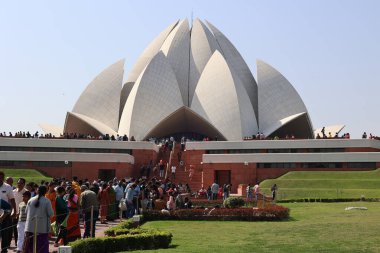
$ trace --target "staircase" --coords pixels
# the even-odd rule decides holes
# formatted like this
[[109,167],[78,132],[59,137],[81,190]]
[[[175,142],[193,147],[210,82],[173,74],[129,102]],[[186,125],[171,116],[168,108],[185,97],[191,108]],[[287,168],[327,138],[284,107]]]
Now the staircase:
[[[173,148],[171,158],[168,163],[167,177],[171,179],[176,184],[182,183],[183,185],[188,184],[193,192],[197,192],[201,189],[202,183],[202,170],[200,166],[194,165],[194,172],[192,177],[190,181],[189,172],[190,166],[193,162],[191,158],[183,151],[181,151],[181,147],[180,143],[176,143]],[[173,180],[171,173],[171,168],[172,164],[176,166],[176,174]],[[182,152],[181,159],[184,162],[182,166],[178,160],[178,154],[180,151]]]

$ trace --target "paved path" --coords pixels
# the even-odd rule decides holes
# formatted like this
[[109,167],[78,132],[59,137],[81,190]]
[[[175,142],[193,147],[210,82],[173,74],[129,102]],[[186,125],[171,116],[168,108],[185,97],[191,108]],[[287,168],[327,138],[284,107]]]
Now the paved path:
[[[121,222],[119,221],[121,220],[114,220],[116,221],[111,221],[107,223],[109,224],[100,224],[99,220],[96,224],[96,233],[95,231],[96,237],[104,236],[104,231],[108,228],[116,225]],[[56,238],[53,238],[53,239],[49,241],[49,252],[58,252],[58,248],[56,247],[54,247],[54,239]],[[11,247],[8,251],[8,252],[13,253],[11,252],[16,252],[16,249],[14,240],[12,240]],[[81,234],[83,235],[84,229],[82,222],[80,225],[81,230]]]

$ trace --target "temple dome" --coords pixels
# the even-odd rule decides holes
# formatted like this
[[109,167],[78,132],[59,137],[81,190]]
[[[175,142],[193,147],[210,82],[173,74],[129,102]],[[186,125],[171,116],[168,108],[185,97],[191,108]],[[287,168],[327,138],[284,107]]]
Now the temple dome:
[[197,19],[189,26],[188,19],[176,21],[160,33],[141,54],[123,82],[124,60],[119,61],[107,68],[92,81],[78,99],[72,111],[67,113],[64,129],[65,133],[125,135],[134,136],[136,140],[143,140],[152,137],[162,137],[190,132],[203,136],[216,137],[221,140],[237,141],[262,131],[266,136],[290,134],[300,138],[313,138],[312,124],[306,108],[301,98],[289,81],[270,65],[261,61],[257,61],[257,83],[246,63],[238,51],[222,32],[209,22],[205,23]]

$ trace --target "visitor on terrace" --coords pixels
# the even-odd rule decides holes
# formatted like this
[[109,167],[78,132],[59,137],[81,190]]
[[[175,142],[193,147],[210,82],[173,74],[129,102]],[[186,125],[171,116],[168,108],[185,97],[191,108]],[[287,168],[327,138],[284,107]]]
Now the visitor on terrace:
[[165,162],[165,161],[161,159],[159,165],[159,175],[162,179],[164,176]]
[[203,186],[202,186],[200,190],[198,192],[198,196],[202,198],[205,198],[207,194],[207,193]]
[[278,188],[276,184],[275,184],[271,187],[272,197],[272,201],[274,202],[276,198]]
[[192,207],[192,203],[189,197],[185,197],[184,204],[184,208],[187,209],[191,209]]
[[260,193],[260,189],[259,182],[257,182],[253,188],[253,192],[255,196],[256,205],[257,205]]
[[212,200],[212,194],[211,187],[210,185],[207,189],[206,194],[207,194],[207,198],[208,200]]
[[175,179],[176,171],[176,166],[173,164],[171,168],[171,174],[173,181]]
[[175,199],[175,205],[177,209],[181,209],[184,208],[184,202],[182,196],[182,194],[177,194],[176,198]]
[[246,195],[247,201],[252,201],[253,199],[253,190],[251,184],[248,184],[247,188],[246,186]]
[[190,165],[189,174],[189,180],[192,181],[195,171],[194,166],[192,165]]
[[231,185],[229,184],[224,184],[223,187],[223,200],[227,199],[230,195],[230,193]]
[[211,185],[212,199],[213,200],[217,200],[217,198],[219,190],[219,186],[216,181]]
[[175,209],[175,205],[176,207],[173,195],[171,195],[170,194],[169,199],[167,202],[167,209],[170,211],[174,211]]

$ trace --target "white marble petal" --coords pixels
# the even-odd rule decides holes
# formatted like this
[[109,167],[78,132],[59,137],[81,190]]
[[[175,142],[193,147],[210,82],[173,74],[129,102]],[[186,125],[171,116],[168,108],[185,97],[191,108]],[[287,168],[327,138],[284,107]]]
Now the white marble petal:
[[136,140],[142,140],[146,138],[146,134],[165,118],[177,110],[184,105],[182,99],[181,93],[177,81],[176,76],[167,59],[164,54],[160,51],[151,61],[139,77],[131,91],[126,103],[121,117],[119,129],[119,134],[126,134],[129,136],[134,136]]
[[[66,119],[66,122],[65,133],[92,134],[94,134],[94,130],[100,134],[107,134],[116,136],[117,132],[101,122],[98,121],[85,115],[80,114],[78,113],[68,112]],[[75,131],[76,129],[80,129],[80,131]]]
[[120,99],[120,94],[122,87],[122,82],[124,70],[124,60],[120,60],[109,67],[102,72],[87,86],[74,106],[73,111],[75,113],[81,114],[98,121],[106,125],[117,132],[119,119]]
[[186,19],[179,22],[179,23],[168,36],[161,48],[162,52],[164,53],[172,67],[176,75],[178,84],[181,92],[183,101],[185,105],[189,106],[188,95],[188,86],[189,58],[190,38],[189,25],[187,19]]
[[[259,94],[259,125],[260,131],[265,132],[267,136],[272,133],[271,129],[279,129],[276,126],[281,119],[287,118],[293,115],[304,113],[309,117],[306,107],[298,93],[285,77],[270,65],[262,61],[258,60],[257,63],[258,88]],[[310,119],[309,118],[310,125],[305,125],[309,132],[313,133]]]
[[193,99],[191,107],[192,110],[207,120],[224,135],[227,140],[241,140],[246,136],[251,136],[258,131],[257,123],[252,105],[244,87],[241,81],[233,72],[229,67],[223,56],[219,51],[215,51],[206,66],[199,80]]
[[256,118],[258,117],[258,91],[257,84],[248,66],[238,51],[235,47],[222,32],[215,27],[210,22],[206,21],[207,24],[210,28],[214,35],[221,50],[221,52],[229,66],[233,69],[242,82],[246,90],[251,102],[255,112]]
[[190,59],[189,87],[189,101],[191,101],[194,94],[195,89],[199,79],[207,63],[215,50],[220,50],[218,45],[214,37],[207,27],[199,19],[195,19],[191,31]]
[[124,83],[132,83],[136,82],[137,79],[141,73],[153,57],[159,52],[162,45],[170,33],[178,23],[178,20],[169,26],[164,30],[147,46],[134,65],[131,70],[128,74],[128,76]]

